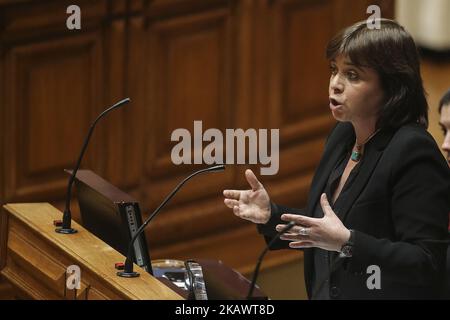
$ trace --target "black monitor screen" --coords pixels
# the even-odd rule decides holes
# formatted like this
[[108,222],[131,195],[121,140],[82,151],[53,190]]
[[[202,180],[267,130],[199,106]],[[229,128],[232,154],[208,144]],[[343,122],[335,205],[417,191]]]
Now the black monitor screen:
[[[124,255],[127,255],[128,246],[132,236],[142,224],[142,218],[138,202],[129,195],[119,189],[89,170],[78,170],[75,182],[77,195],[81,216],[83,226],[99,238]],[[152,273],[149,255],[145,235],[143,232],[135,242],[134,246],[135,252],[135,263],[146,270],[148,272]]]

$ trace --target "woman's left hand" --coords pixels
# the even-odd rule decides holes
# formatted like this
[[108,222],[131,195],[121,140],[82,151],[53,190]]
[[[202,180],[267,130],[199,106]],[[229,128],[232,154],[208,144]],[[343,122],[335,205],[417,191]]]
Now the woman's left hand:
[[[291,241],[289,245],[292,248],[310,248],[315,247],[330,251],[335,251],[340,252],[341,248],[350,239],[350,231],[345,227],[340,219],[336,215],[329,204],[326,195],[322,194],[320,199],[320,203],[324,214],[324,218],[313,218],[300,215],[290,214],[283,214],[281,217],[282,220],[288,222],[294,221],[297,224],[291,230],[280,237],[279,239]],[[283,229],[286,225],[277,225],[275,230],[279,231]]]

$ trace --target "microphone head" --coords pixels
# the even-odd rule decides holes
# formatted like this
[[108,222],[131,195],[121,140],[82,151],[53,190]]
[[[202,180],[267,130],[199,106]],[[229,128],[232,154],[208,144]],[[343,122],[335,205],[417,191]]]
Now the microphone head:
[[225,169],[225,165],[224,164],[220,164],[220,165],[213,166],[208,168],[208,171],[213,171],[217,172],[226,170]]
[[293,221],[290,221],[283,231],[284,231],[283,233],[287,232],[288,231],[297,224]]
[[118,102],[111,107],[111,109],[114,108],[122,106],[122,105],[127,103],[130,102],[130,98],[128,98],[130,97],[126,98]]

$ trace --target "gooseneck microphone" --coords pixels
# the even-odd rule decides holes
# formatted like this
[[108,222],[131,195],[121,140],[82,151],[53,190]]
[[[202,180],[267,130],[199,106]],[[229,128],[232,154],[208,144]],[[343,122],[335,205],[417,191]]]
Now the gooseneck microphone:
[[275,235],[260,255],[256,266],[254,270],[253,275],[248,294],[247,295],[247,300],[251,299],[256,283],[256,282],[261,264],[263,259],[265,255],[271,247],[280,237],[280,236],[288,231],[294,226],[295,226],[295,222],[291,221],[281,230]]
[[[148,224],[158,213],[185,183],[193,177],[199,174],[207,172],[216,172],[225,170],[225,165],[222,164],[202,169],[197,171],[193,173],[187,177],[180,183],[176,187],[164,200],[136,231],[129,244],[127,252],[127,256],[124,265],[124,270],[116,273],[118,276],[130,278],[139,276],[138,272],[133,271],[133,267],[134,249],[133,251],[134,242],[143,231]],[[153,275],[153,271],[149,273]],[[150,267],[150,271],[152,270]]]
[[102,112],[95,120],[92,124],[86,137],[73,172],[68,181],[65,206],[62,223],[59,221],[54,221],[54,224],[59,227],[54,230],[58,233],[67,234],[72,234],[78,231],[75,229],[71,228],[71,216],[70,205],[72,185],[73,185],[76,174],[79,168],[84,154],[87,148],[88,143],[95,127],[98,121],[108,113],[113,110],[129,102],[131,98],[125,98]]

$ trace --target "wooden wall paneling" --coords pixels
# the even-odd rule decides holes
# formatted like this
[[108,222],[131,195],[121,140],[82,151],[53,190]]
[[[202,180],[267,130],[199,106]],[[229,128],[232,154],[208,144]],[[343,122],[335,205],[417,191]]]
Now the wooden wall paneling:
[[194,12],[206,11],[210,11],[216,8],[222,8],[239,1],[233,0],[154,0],[150,1],[146,0],[145,4],[146,12],[147,16],[153,19],[164,19],[177,16],[183,16],[188,15]]
[[[104,119],[102,124],[107,152],[105,161],[106,171],[105,177],[115,185],[124,189],[130,182],[130,176],[127,174],[130,169],[126,168],[124,162],[127,157],[133,156],[130,152],[128,142],[132,140],[130,133],[130,125],[133,125],[132,116],[136,114],[135,103],[133,97],[130,97],[131,101],[120,108],[115,110]],[[127,48],[129,33],[128,35],[127,17],[122,17],[118,18],[110,17],[105,28],[105,50],[104,54],[105,74],[105,81],[103,89],[107,98],[107,103],[103,108],[112,105],[128,96],[125,87],[128,81],[128,74],[126,70],[128,63]]]
[[[265,22],[265,11],[260,9],[265,1],[244,0],[235,2],[232,7],[235,12],[235,21],[233,29],[235,33],[236,43],[234,47],[234,53],[236,64],[234,71],[233,81],[235,85],[235,107],[237,112],[233,113],[233,128],[241,128],[244,130],[253,129],[257,130],[270,128],[266,119],[266,114],[265,110],[266,100],[265,92],[267,91],[266,80],[267,72],[265,56],[266,51],[264,47],[265,43],[263,39],[266,35],[267,29]],[[234,189],[248,188],[248,184],[244,177],[244,173],[246,169],[251,168],[255,173],[259,173],[259,164],[249,164],[248,157],[249,148],[246,142],[246,164],[240,165],[235,165],[235,176],[233,180],[233,184],[228,187]]]
[[280,169],[276,176],[262,177],[265,185],[274,201],[295,207],[305,207],[310,182],[322,152],[324,139],[334,122],[328,110],[328,65],[324,53],[326,44],[333,33],[333,1],[282,0],[278,1],[266,2],[266,16],[267,36],[265,41],[267,68],[267,89],[264,93],[268,102],[265,107],[269,128],[280,128]]
[[148,80],[146,74],[148,59],[146,46],[145,29],[145,18],[141,15],[129,17],[127,21],[127,34],[125,51],[124,74],[126,80],[124,84],[125,95],[132,99],[130,106],[125,112],[122,123],[124,135],[124,146],[120,148],[121,152],[122,169],[120,173],[123,183],[119,184],[139,199],[142,195],[144,175],[145,143],[147,138],[144,129],[152,123],[145,117],[146,109],[150,108],[145,99]]
[[281,129],[281,139],[284,146],[289,143],[298,142],[300,138],[308,137],[308,132],[301,132],[305,123],[312,119],[325,115],[329,115],[328,108],[328,63],[325,58],[325,50],[327,42],[333,34],[332,27],[322,21],[333,21],[333,10],[332,1],[291,1],[276,1],[271,11],[272,15],[272,35],[270,39],[270,46],[274,48],[269,58],[271,83],[269,91],[270,97],[270,106],[268,111],[273,125]]
[[255,125],[255,119],[263,113],[254,114],[250,109],[254,104],[254,99],[258,96],[255,94],[256,86],[253,82],[258,78],[256,73],[259,71],[256,65],[256,41],[253,40],[256,34],[255,26],[255,22],[260,12],[256,10],[254,0],[243,0],[233,7],[234,15],[233,32],[234,30],[235,43],[233,55],[235,59],[236,66],[233,70],[233,77],[235,85],[235,107],[237,112],[234,112],[232,122],[234,127],[246,129]]
[[[149,204],[154,207],[182,177],[204,165],[191,165],[175,166],[171,160],[171,149],[176,143],[170,141],[171,133],[178,128],[185,128],[190,130],[192,141],[194,137],[193,125],[195,120],[202,120],[203,131],[209,128],[217,128],[223,132],[231,126],[230,120],[235,108],[229,103],[232,96],[230,80],[230,30],[228,10],[224,8],[208,12],[204,12],[152,23],[149,32],[149,53],[151,74],[149,74],[149,100],[146,118],[150,120],[147,134],[146,173],[150,187],[147,191]],[[172,204],[217,193],[218,189],[232,179],[232,168],[212,178],[211,174],[198,177],[190,183],[188,192],[182,190]],[[193,151],[191,159],[193,161]]]
[[2,210],[0,210],[0,270],[3,269],[6,264],[7,250],[8,229],[8,218],[6,213]]
[[[234,8],[226,7],[196,14],[166,19],[150,18],[149,45],[150,64],[149,69],[154,71],[149,76],[149,112],[154,120],[152,134],[148,135],[146,169],[150,188],[146,188],[146,194],[149,199],[147,207],[154,208],[177,183],[196,166],[183,166],[181,174],[170,161],[170,151],[174,143],[170,144],[170,134],[173,129],[183,127],[192,131],[193,120],[203,120],[203,128],[219,128],[223,133],[225,128],[237,128],[235,121],[239,112],[245,116],[244,104],[239,108],[239,98],[235,98],[234,88],[229,76],[235,71],[233,60],[239,53],[232,50],[235,44],[236,30],[234,24]],[[202,237],[205,243],[209,241],[209,235],[219,232],[223,232],[232,226],[242,224],[240,220],[233,216],[223,204],[221,193],[224,188],[234,187],[234,166],[229,166],[225,172],[211,174],[195,178],[174,198],[174,202],[150,226],[147,236],[152,248],[175,244],[182,238],[186,240]],[[161,257],[166,252],[161,248]],[[163,173],[166,178],[158,178]],[[244,76],[236,73],[235,77]],[[193,246],[191,252],[197,251]]]
[[126,0],[128,1],[129,11],[130,14],[137,13],[142,13],[145,9],[146,4],[149,5],[147,4],[151,1],[145,0]]
[[[2,270],[6,264],[7,240],[8,220],[4,210],[0,210],[0,270]],[[14,299],[14,292],[12,287],[8,281],[4,277],[0,275],[0,300],[5,300]],[[3,116],[4,106],[2,93],[3,75],[1,66],[3,59],[0,59],[0,115],[0,122],[4,128],[5,119]],[[0,138],[0,154],[5,155],[0,158],[0,167],[3,173],[3,159],[7,157],[2,146],[4,141]],[[3,176],[0,180],[0,205],[3,205],[3,199],[4,181]],[[0,57],[2,55],[0,47]]]
[[[106,0],[108,1],[109,15],[113,17],[118,16],[123,16],[127,14],[128,12],[128,8],[130,5],[130,0]],[[139,0],[135,1],[133,2],[139,2]]]
[[[5,105],[6,101],[5,96],[5,82],[4,58],[5,54],[3,46],[0,41],[0,124],[1,128],[6,128],[6,110]],[[0,154],[2,155],[0,158],[0,170],[1,174],[0,181],[0,205],[5,204],[5,195],[6,181],[3,174],[6,170],[5,164],[5,160],[9,154],[5,148],[5,134],[4,130],[0,130],[1,134],[0,139]]]
[[175,144],[170,141],[170,135],[175,128],[185,128],[193,130],[193,120],[203,120],[203,129],[214,128],[225,129],[230,120],[229,95],[229,35],[227,28],[227,10],[214,11],[171,20],[154,24],[151,32],[155,32],[155,42],[149,46],[157,62],[150,77],[155,77],[155,95],[152,106],[155,110],[155,122],[160,127],[154,127],[154,132],[158,132],[160,136],[168,139],[159,139],[155,146],[156,152],[154,161],[150,162],[147,169],[148,176],[155,177],[162,176],[165,169],[180,173],[180,169],[173,166],[170,156],[171,147]]
[[[70,121],[71,115],[64,112],[70,109],[79,101],[86,101],[85,97],[79,95],[82,90],[84,96],[89,95],[88,100],[94,105],[98,90],[99,73],[93,71],[99,67],[99,61],[101,34],[93,34],[92,30],[98,29],[106,9],[106,1],[85,1],[78,2],[82,10],[82,31],[69,31],[66,27],[66,11],[69,1],[30,3],[16,3],[6,6],[2,2],[0,35],[2,63],[5,67],[2,75],[6,80],[2,86],[4,100],[2,111],[8,121],[4,128],[6,132],[4,136],[5,147],[11,156],[2,167],[2,172],[7,173],[4,183],[8,201],[39,199],[51,200],[63,195],[63,173],[50,175],[46,186],[38,185],[38,179],[48,179],[46,170],[61,169],[68,158],[68,153],[57,154],[61,149],[61,144],[66,136],[70,135],[71,124],[63,121]],[[89,105],[78,106],[73,112],[77,122],[84,113],[85,128],[93,121],[92,117],[95,113]],[[32,118],[36,114],[40,115],[38,119],[45,119],[40,128]],[[48,154],[51,161],[46,165],[47,150],[51,150]],[[72,37],[82,37],[70,44]],[[35,96],[40,99],[36,105],[33,100]],[[32,145],[36,140],[40,140],[40,145]],[[29,172],[16,173],[23,168]],[[23,158],[28,155],[40,159]],[[74,140],[66,138],[68,145]],[[65,145],[66,150],[74,147]],[[26,177],[27,181],[18,181]],[[25,186],[16,186],[23,182]],[[52,132],[57,127],[59,132]],[[84,71],[86,76],[80,76]],[[38,150],[38,154],[31,154]],[[88,116],[88,111],[93,113]]]
[[[4,174],[7,184],[6,195],[7,201],[21,201],[33,199],[53,197],[63,193],[67,179],[63,172],[63,168],[72,168],[89,125],[99,110],[99,84],[101,77],[101,66],[99,62],[101,50],[101,38],[99,34],[93,33],[59,39],[43,40],[37,43],[18,45],[11,48],[7,54],[6,63],[6,118],[8,122],[4,129],[6,132],[5,147],[9,152]],[[89,163],[91,167],[96,168],[93,162],[94,154],[101,155],[102,151],[94,140],[85,163]]]

